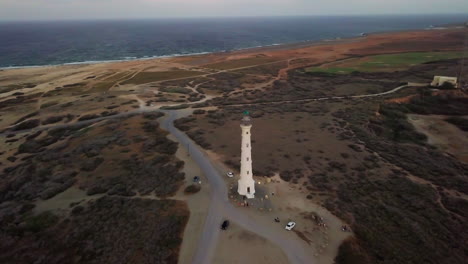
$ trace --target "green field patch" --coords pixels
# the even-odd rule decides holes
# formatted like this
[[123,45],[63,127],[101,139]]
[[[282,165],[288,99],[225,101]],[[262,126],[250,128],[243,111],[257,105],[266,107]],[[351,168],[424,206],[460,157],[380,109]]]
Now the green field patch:
[[312,67],[314,68],[309,68],[305,70],[308,72],[322,72],[336,74],[348,74],[353,72],[356,71],[356,68],[335,67],[331,68],[326,68]]
[[228,61],[211,64],[205,65],[204,67],[206,68],[222,70],[233,69],[263,64],[269,63],[277,61],[277,59],[269,57],[257,57],[253,58],[248,58],[236,60],[230,60]]
[[205,74],[203,72],[195,71],[173,70],[174,71],[154,72],[140,72],[130,79],[122,83],[123,84],[141,84],[154,82],[159,81],[175,79],[182,78],[186,78]]
[[355,71],[362,72],[370,72],[393,71],[405,69],[415,65],[422,64],[427,62],[458,58],[462,57],[462,52],[415,52],[411,53],[390,54],[371,56],[335,64],[324,67],[314,67],[306,68],[306,72],[322,72],[336,74],[348,74]]

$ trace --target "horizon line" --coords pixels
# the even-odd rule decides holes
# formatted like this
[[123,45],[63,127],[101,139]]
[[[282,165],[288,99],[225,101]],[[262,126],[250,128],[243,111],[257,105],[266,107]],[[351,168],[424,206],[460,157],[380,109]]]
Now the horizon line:
[[48,22],[67,21],[71,22],[88,21],[126,21],[159,20],[170,20],[193,19],[225,19],[248,18],[290,18],[323,17],[379,17],[417,16],[467,16],[466,21],[468,21],[468,13],[418,13],[396,14],[391,14],[384,13],[380,14],[324,14],[302,15],[254,15],[222,16],[179,16],[157,17],[146,17],[138,18],[134,17],[108,18],[61,18],[51,19],[47,18],[43,19],[42,18],[32,19],[0,19],[0,22]]

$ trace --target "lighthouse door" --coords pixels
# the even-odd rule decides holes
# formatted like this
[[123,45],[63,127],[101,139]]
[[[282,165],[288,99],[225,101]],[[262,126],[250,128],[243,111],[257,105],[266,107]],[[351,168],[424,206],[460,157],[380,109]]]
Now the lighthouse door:
[[250,193],[250,187],[247,187],[247,193]]

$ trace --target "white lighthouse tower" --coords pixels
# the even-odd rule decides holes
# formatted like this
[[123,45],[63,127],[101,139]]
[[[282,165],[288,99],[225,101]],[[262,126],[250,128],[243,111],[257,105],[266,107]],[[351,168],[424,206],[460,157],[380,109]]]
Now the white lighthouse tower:
[[251,135],[250,131],[252,126],[251,119],[248,111],[245,111],[243,119],[241,121],[241,125],[240,125],[242,133],[241,148],[241,159],[240,178],[238,182],[238,193],[250,199],[254,198],[255,190],[255,183],[253,179],[252,165],[251,150]]

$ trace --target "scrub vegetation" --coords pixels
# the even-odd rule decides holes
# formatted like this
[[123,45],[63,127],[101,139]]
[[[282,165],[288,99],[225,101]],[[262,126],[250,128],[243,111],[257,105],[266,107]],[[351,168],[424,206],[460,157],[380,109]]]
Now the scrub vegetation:
[[256,65],[269,63],[277,61],[277,59],[273,58],[263,55],[258,55],[256,56],[257,57],[234,60],[230,60],[212,64],[204,65],[205,68],[217,69],[218,70],[234,69],[252,66]]
[[435,61],[462,57],[462,52],[411,52],[409,53],[404,53],[380,55],[358,58],[330,64],[322,67],[311,67],[306,69],[307,72],[322,72],[336,74],[348,74],[354,72],[369,72],[390,71],[403,70],[415,65]]
[[134,76],[126,81],[122,82],[122,84],[137,84],[135,85],[160,81],[173,79],[190,77],[194,76],[201,75],[204,73],[202,72],[195,71],[177,70],[172,70],[174,71],[154,72],[142,72],[138,73]]
[[[189,217],[187,207],[183,202],[171,200],[159,200],[129,199],[118,197],[103,197],[85,204],[74,206],[68,218],[62,219],[50,212],[46,212],[36,215],[29,211],[30,207],[27,203],[19,208],[25,212],[20,216],[11,215],[6,219],[2,219],[0,247],[1,248],[0,259],[1,263],[48,263],[52,264],[69,263],[177,263],[179,250],[182,239],[181,235]],[[16,210],[11,206],[2,207],[1,212]],[[22,223],[17,226],[15,222]]]
[[[468,220],[463,212],[468,204],[464,196],[468,191],[468,165],[428,144],[426,135],[417,132],[407,119],[408,114],[466,115],[468,100],[455,94],[450,90],[432,94],[427,87],[416,89],[410,88],[395,94],[380,98],[345,100],[333,100],[317,102],[299,101],[268,103],[277,100],[300,100],[311,94],[316,96],[336,93],[337,84],[343,79],[349,81],[348,92],[362,89],[363,81],[353,84],[353,79],[366,79],[371,83],[385,86],[380,91],[396,87],[402,82],[413,80],[430,81],[434,71],[440,68],[453,69],[457,67],[457,60],[446,60],[441,62],[412,66],[408,70],[395,73],[354,73],[350,75],[333,75],[318,73],[290,72],[288,81],[275,84],[275,89],[266,89],[247,97],[245,92],[235,96],[212,100],[210,104],[221,105],[218,110],[198,111],[191,116],[178,120],[175,124],[201,146],[220,155],[227,166],[234,171],[239,169],[239,121],[245,108],[250,111],[253,118],[252,141],[252,158],[255,162],[253,175],[270,177],[277,174],[284,180],[305,188],[308,199],[324,206],[349,224],[355,235],[341,245],[336,261],[340,264],[355,263],[464,263],[466,255],[462,241],[467,240]],[[461,126],[465,123],[463,117],[454,117],[451,122]],[[265,102],[265,104],[229,106],[231,103]],[[395,97],[405,98],[409,95],[409,99],[394,101]]]
[[[179,145],[166,137],[167,133],[160,129],[157,120],[163,114],[157,113],[118,118],[94,123],[89,115],[90,124],[73,124],[44,131],[31,132],[16,142],[17,150],[10,158],[12,164],[2,170],[0,190],[0,263],[101,263],[105,262],[152,263],[177,263],[182,236],[189,214],[186,203],[170,199],[182,185],[185,177],[182,170],[184,162],[173,157]],[[36,211],[35,204],[38,200],[46,204],[68,189],[79,189],[83,194],[75,199],[70,205],[66,204],[59,210]],[[19,124],[18,129],[33,127],[40,121],[34,118]],[[59,116],[43,121],[51,124],[65,117]],[[149,198],[134,198],[138,194]]]
[[[176,157],[178,146],[159,125],[160,109],[194,114],[175,121],[175,125],[203,148],[211,150],[208,156],[222,162],[237,176],[240,163],[240,118],[247,109],[253,118],[252,139],[253,174],[278,187],[277,198],[286,187],[293,197],[277,204],[298,221],[297,232],[291,234],[301,243],[310,243],[310,251],[319,261],[334,262],[332,255],[342,238],[348,237],[339,248],[335,263],[384,264],[405,263],[466,264],[468,233],[468,164],[463,149],[466,134],[467,96],[448,84],[437,90],[427,86],[435,75],[454,76],[459,68],[459,52],[464,36],[459,29],[449,29],[370,36],[359,41],[345,40],[322,45],[298,45],[204,55],[95,65],[71,65],[46,68],[5,69],[0,71],[0,225],[0,263],[175,263],[187,260],[191,252],[178,258],[182,236],[189,217],[188,205],[194,206],[196,217],[202,217],[208,208],[206,188],[193,182],[194,175],[203,175]],[[245,248],[267,255],[270,251],[263,247],[258,251],[244,235]],[[188,248],[194,248],[196,232],[189,232]],[[220,259],[228,259],[233,249],[219,243],[225,248]],[[200,230],[196,218],[187,230]],[[336,234],[343,223],[350,232]],[[376,94],[380,96],[356,98],[351,96]],[[398,87],[402,90],[381,95]]]

